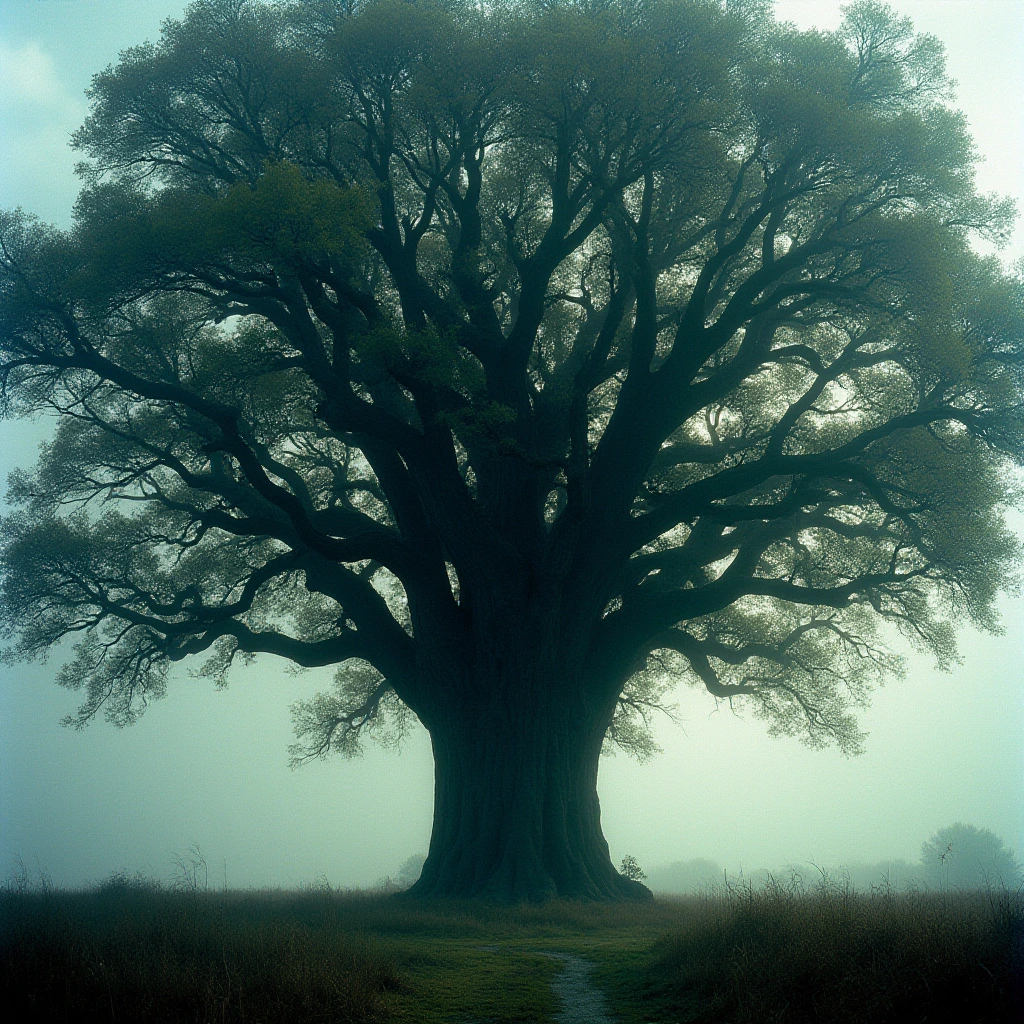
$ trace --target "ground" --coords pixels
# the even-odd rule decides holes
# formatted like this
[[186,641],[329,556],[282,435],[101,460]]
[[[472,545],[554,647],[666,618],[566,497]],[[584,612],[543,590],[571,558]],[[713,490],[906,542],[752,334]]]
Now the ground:
[[927,1021],[931,1024],[998,1024],[1024,1018],[1024,900],[1020,892],[855,892],[832,882],[808,892],[789,882],[637,904],[558,903],[514,906],[317,890],[296,893],[176,891],[122,879],[88,892],[0,890],[0,1004],[13,1008],[18,1021],[221,1022],[225,1024],[571,1024],[781,1024]]

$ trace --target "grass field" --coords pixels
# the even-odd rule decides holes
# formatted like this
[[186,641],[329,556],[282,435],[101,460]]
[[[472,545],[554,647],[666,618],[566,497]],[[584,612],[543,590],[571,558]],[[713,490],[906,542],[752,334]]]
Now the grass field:
[[145,881],[117,879],[85,893],[9,886],[0,896],[0,1004],[18,1021],[206,1022],[259,1024],[335,1022],[415,1022],[419,1024],[521,1024],[553,1020],[559,1009],[549,983],[562,967],[544,952],[571,952],[595,963],[594,979],[623,1024],[646,1022],[952,1022],[970,1024],[1024,1020],[1019,984],[1024,961],[1024,910],[1020,893],[857,893],[827,880],[807,891],[795,879],[758,888],[734,887],[696,897],[655,900],[652,904],[603,906],[556,903],[519,907],[414,901],[394,896],[314,890],[301,892],[170,890]]

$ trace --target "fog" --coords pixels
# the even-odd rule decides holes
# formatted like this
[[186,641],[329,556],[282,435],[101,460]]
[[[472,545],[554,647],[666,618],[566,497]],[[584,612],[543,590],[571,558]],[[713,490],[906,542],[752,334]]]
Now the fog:
[[[423,730],[414,731],[399,755],[368,746],[361,760],[317,762],[294,772],[287,767],[291,702],[324,687],[327,672],[292,674],[269,656],[235,670],[225,691],[178,668],[166,699],[154,704],[138,724],[122,731],[97,721],[80,733],[60,727],[59,720],[78,705],[80,696],[52,685],[58,653],[47,663],[0,668],[0,876],[22,860],[30,872],[46,871],[58,885],[78,886],[122,870],[167,878],[192,847],[203,852],[212,886],[296,886],[323,875],[334,886],[370,885],[428,846],[433,782],[429,742]],[[861,723],[869,735],[865,754],[848,760],[833,750],[810,751],[792,739],[771,739],[761,721],[741,718],[696,689],[677,693],[679,725],[663,720],[656,728],[663,753],[642,765],[622,754],[604,759],[599,783],[605,832],[615,861],[631,853],[644,868],[705,856],[735,871],[814,863],[826,866],[918,857],[922,843],[940,827],[959,820],[990,829],[1024,854],[1024,690],[1020,660],[1024,640],[1024,599],[1003,599],[1004,636],[962,635],[962,664],[949,674],[937,672],[927,657],[911,656],[908,677],[879,690]],[[66,225],[77,186],[67,137],[88,109],[82,94],[91,74],[115,59],[119,49],[156,35],[161,18],[180,13],[183,4],[150,0],[2,0],[0,15],[0,204],[22,207]],[[1024,197],[1024,7],[1010,0],[902,2],[891,4],[945,41],[960,100],[986,162],[978,169],[981,189]],[[30,463],[47,424],[0,423],[0,475]],[[776,5],[780,16],[804,26],[834,27],[839,4],[790,0]],[[1024,231],[1019,226],[1004,260],[1024,257]]]

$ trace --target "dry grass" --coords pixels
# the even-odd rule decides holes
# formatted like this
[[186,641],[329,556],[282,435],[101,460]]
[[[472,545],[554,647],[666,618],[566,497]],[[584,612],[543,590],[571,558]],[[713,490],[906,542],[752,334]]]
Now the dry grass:
[[0,896],[0,1005],[19,1021],[209,1022],[314,1024],[324,1022],[437,1024],[550,1022],[558,1008],[549,984],[558,967],[543,951],[573,952],[597,963],[594,980],[605,990],[624,1024],[764,1024],[896,1022],[976,1024],[1024,1020],[1024,1001],[1014,1009],[1013,980],[1024,969],[1024,910],[1020,893],[855,892],[827,880],[807,891],[797,880],[755,888],[742,886],[641,905],[588,905],[561,903],[514,907],[467,902],[416,901],[394,895],[341,893],[326,888],[301,892],[209,892],[197,884],[169,890],[144,881],[117,879],[87,893],[9,886]]
[[645,1008],[638,1020],[748,1024],[907,1022],[973,1024],[1024,1021],[1024,902],[1019,891],[955,892],[874,890],[866,895],[826,878],[809,891],[796,878],[784,883],[772,879],[762,888],[735,886],[678,901],[690,911],[672,933],[656,941],[644,968],[642,986],[629,997],[631,1005]]
[[366,1024],[387,1019],[382,996],[398,983],[394,963],[365,940],[333,928],[312,895],[271,902],[244,894],[167,891],[151,885],[121,881],[90,892],[8,892],[0,898],[0,1002],[16,1021],[202,1022],[206,1024],[285,1024]]

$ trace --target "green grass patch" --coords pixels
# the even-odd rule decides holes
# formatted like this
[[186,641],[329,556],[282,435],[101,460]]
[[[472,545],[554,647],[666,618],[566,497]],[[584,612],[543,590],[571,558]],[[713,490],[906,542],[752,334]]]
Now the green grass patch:
[[506,1024],[550,1021],[558,1008],[549,983],[558,971],[558,965],[531,950],[498,947],[482,949],[465,941],[451,940],[406,940],[393,946],[396,961],[403,971],[405,982],[401,989],[388,995],[386,1002],[392,1020],[414,1024],[445,1024],[472,1020]]

